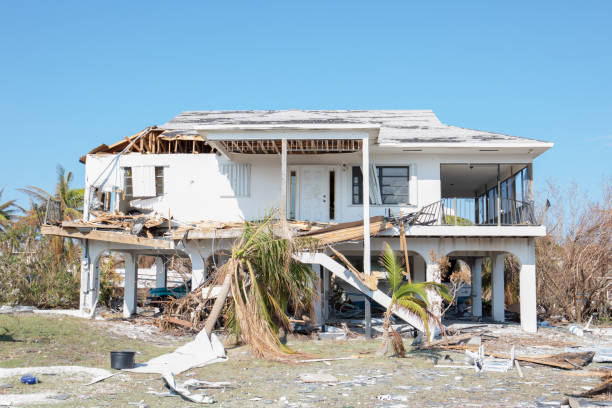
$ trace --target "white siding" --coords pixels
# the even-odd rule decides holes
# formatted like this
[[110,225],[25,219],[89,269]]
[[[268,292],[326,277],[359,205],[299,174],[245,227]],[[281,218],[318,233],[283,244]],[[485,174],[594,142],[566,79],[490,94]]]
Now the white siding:
[[233,196],[238,197],[250,197],[251,169],[251,165],[247,163],[226,163],[221,165],[221,172],[229,181],[233,192]]

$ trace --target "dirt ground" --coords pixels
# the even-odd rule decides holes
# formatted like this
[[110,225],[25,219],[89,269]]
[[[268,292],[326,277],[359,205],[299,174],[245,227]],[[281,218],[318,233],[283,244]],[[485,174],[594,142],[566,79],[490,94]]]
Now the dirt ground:
[[[409,347],[409,340],[404,341],[409,351],[406,358],[375,357],[380,341],[360,338],[348,340],[316,340],[294,336],[288,340],[290,346],[315,357],[326,358],[359,356],[355,359],[293,364],[276,363],[254,359],[246,346],[227,347],[228,361],[188,371],[177,377],[177,382],[193,379],[212,381],[228,381],[232,385],[224,389],[206,390],[215,400],[214,406],[231,407],[502,407],[556,406],[570,394],[579,393],[600,383],[597,378],[571,376],[559,369],[523,365],[523,379],[514,368],[506,373],[476,372],[472,369],[436,368],[435,364],[464,364],[465,354],[458,351],[418,351]],[[109,350],[137,350],[136,361],[141,362],[173,350],[191,338],[160,335],[153,326],[139,326],[119,319],[90,321],[73,317],[19,313],[0,315],[0,368],[63,365],[76,365],[109,369]],[[85,385],[92,377],[83,373],[70,374],[40,375],[40,384],[22,385],[18,376],[0,378],[0,395],[17,394],[50,393],[53,398],[46,397],[36,406],[71,407],[146,407],[197,406],[175,397],[163,397],[154,394],[166,392],[158,375],[135,374],[120,372],[112,377],[90,386]],[[586,339],[566,334],[566,328],[542,328],[536,336],[524,335],[516,325],[494,325],[489,328],[493,339],[490,347],[506,352],[514,343],[518,355],[551,354],[572,345],[597,344],[611,348],[610,339]],[[304,374],[327,375],[328,383],[309,383],[300,378]],[[607,365],[592,363],[587,369],[601,368]]]

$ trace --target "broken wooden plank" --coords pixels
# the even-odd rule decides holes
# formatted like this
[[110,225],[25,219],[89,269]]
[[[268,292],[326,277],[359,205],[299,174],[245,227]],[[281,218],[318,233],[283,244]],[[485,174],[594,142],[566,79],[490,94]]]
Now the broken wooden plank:
[[[328,244],[352,240],[363,240],[363,220],[339,224],[304,234],[301,235],[317,239],[323,243]],[[392,225],[386,222],[382,216],[370,217],[370,235],[372,236],[377,234],[381,231],[388,228]]]
[[604,393],[605,392],[611,392],[612,390],[612,378],[605,379],[602,383],[595,387],[576,396],[581,397],[589,397]]
[[41,234],[46,235],[50,235],[61,236],[78,239],[89,239],[97,241],[101,241],[149,247],[163,249],[174,249],[173,241],[140,237],[118,232],[92,230],[88,232],[82,232],[75,228],[65,228],[48,225],[41,225]]
[[191,322],[180,319],[173,317],[167,317],[166,320],[170,323],[171,323],[185,327],[189,328],[193,328],[193,324]]

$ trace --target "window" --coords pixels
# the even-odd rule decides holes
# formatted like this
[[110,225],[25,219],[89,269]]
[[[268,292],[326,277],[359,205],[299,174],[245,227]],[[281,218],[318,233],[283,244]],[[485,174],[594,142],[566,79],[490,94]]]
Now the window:
[[156,196],[160,196],[164,194],[164,167],[155,167],[155,182]]
[[124,188],[125,196],[131,198],[133,195],[133,186],[132,173],[132,169],[131,167],[127,167],[123,169],[124,173]]
[[389,166],[377,167],[381,193],[382,204],[409,204],[409,183],[410,179],[409,174],[409,167]]
[[362,189],[363,178],[361,170],[359,166],[352,166],[352,204],[363,204],[363,187]]
[[292,220],[296,220],[296,212],[297,190],[297,172],[294,170],[290,170],[290,193],[289,214],[288,219]]
[[124,190],[125,197],[129,198],[142,197],[147,197],[160,196],[164,194],[164,166],[158,166],[154,167],[150,166],[141,166],[136,168],[130,167],[123,168]]

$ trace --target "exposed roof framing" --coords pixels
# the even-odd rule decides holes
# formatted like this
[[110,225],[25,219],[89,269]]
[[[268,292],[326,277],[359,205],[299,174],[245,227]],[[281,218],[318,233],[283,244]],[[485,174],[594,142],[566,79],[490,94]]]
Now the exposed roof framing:
[[[337,153],[351,153],[361,151],[362,140],[357,140],[327,139],[323,140],[319,139],[287,139],[287,150],[288,154],[314,154]],[[258,140],[226,140],[216,141],[227,153],[250,154],[280,154],[282,141],[280,140],[260,139]]]
[[[133,152],[149,154],[190,153],[210,153],[214,151],[212,147],[204,140],[204,138],[195,132],[168,130],[155,127],[149,127],[144,130],[117,142],[109,146],[103,144],[91,150],[88,154],[94,154],[107,153],[114,154],[119,153],[127,148],[126,153]],[[78,161],[85,164],[87,155],[83,155]]]

